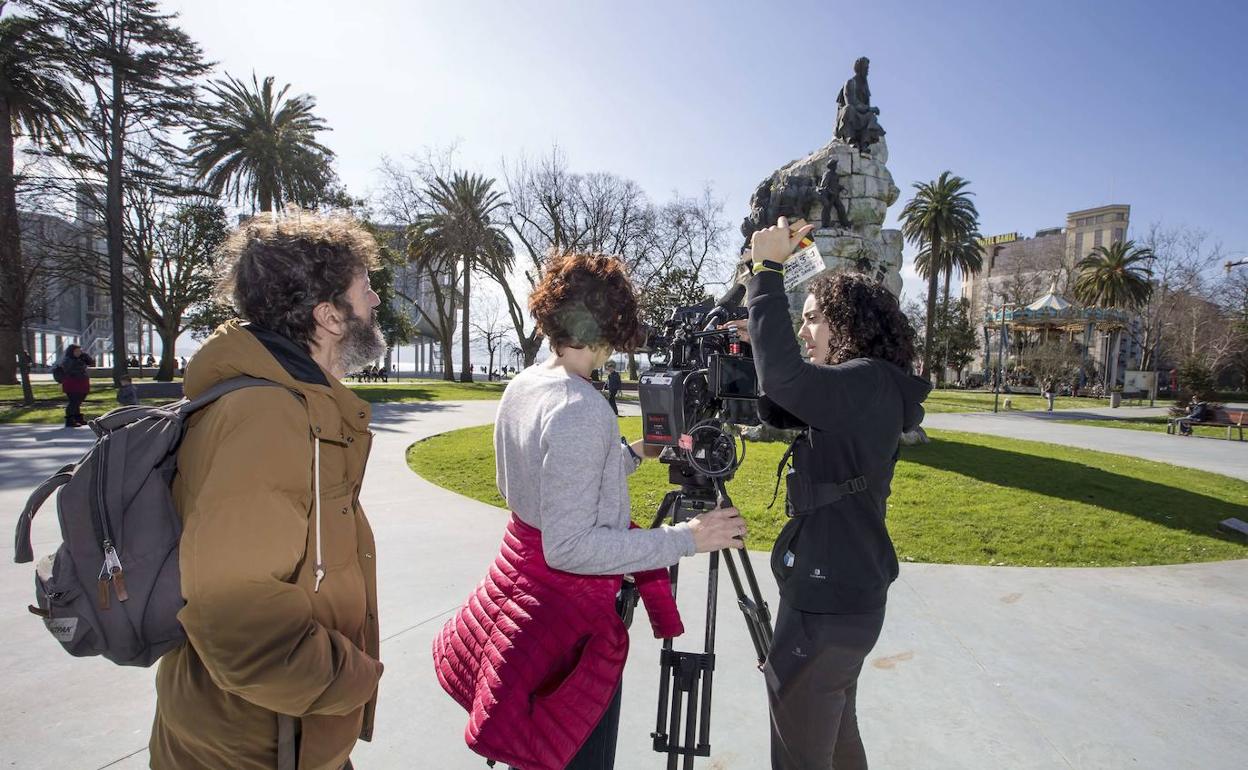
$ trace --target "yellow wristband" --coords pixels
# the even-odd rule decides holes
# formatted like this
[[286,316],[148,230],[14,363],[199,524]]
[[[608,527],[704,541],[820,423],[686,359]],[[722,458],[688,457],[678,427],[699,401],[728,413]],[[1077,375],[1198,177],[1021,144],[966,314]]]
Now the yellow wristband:
[[752,270],[753,274],[757,275],[761,272],[768,271],[778,273],[782,275],[784,274],[784,270],[778,270],[774,268],[766,266],[760,263],[753,266]]

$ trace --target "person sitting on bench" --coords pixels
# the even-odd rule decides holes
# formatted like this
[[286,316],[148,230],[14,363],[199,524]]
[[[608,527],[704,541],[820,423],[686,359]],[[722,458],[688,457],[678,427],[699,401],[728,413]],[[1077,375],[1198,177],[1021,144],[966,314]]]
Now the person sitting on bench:
[[1196,396],[1193,396],[1188,407],[1188,414],[1179,420],[1179,430],[1182,435],[1192,435],[1192,423],[1206,420],[1209,416],[1208,404],[1202,401],[1198,401]]

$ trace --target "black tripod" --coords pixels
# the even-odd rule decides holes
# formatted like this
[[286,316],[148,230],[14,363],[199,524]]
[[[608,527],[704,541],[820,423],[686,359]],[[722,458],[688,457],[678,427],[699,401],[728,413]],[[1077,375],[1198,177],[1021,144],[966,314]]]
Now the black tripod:
[[[667,770],[677,770],[679,757],[684,757],[683,770],[693,770],[695,757],[710,755],[709,736],[713,674],[715,666],[715,640],[719,560],[722,553],[761,668],[766,658],[772,639],[771,617],[756,580],[748,553],[742,549],[739,554],[746,583],[742,583],[732,549],[710,553],[704,649],[701,653],[674,650],[671,637],[663,640],[660,662],[661,677],[655,730],[652,734],[654,751],[668,753]],[[669,492],[660,504],[653,527],[658,527],[667,519],[676,524],[718,507],[732,506],[722,477],[712,479],[700,474],[685,473],[680,489]],[[679,564],[670,568],[671,589],[676,593]]]

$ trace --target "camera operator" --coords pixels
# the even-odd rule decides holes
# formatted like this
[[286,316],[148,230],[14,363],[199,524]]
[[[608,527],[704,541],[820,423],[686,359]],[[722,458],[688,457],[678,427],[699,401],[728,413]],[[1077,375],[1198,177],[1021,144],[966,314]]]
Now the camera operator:
[[471,713],[467,742],[479,754],[530,770],[545,768],[607,769],[613,766],[620,707],[619,685],[628,646],[616,601],[622,575],[633,572],[657,637],[672,637],[682,632],[665,569],[686,556],[741,545],[747,526],[735,508],[716,509],[688,522],[657,529],[631,528],[627,479],[650,453],[641,442],[623,443],[615,413],[589,380],[592,371],[602,366],[614,349],[631,349],[638,336],[638,306],[635,291],[619,259],[595,255],[568,254],[553,258],[530,298],[530,310],[554,353],[546,362],[527,368],[510,382],[500,403],[494,433],[497,485],[513,513],[500,555],[482,586],[445,628],[433,647],[438,675],[445,689]]
[[765,668],[772,719],[772,768],[798,770],[866,768],[867,762],[856,720],[855,700],[858,675],[882,628],[888,587],[898,574],[897,558],[884,521],[900,434],[919,425],[930,384],[908,372],[914,356],[913,332],[891,292],[861,276],[844,274],[819,277],[809,286],[799,336],[805,343],[807,360],[802,359],[793,331],[783,279],[784,266],[811,225],[793,229],[783,217],[776,226],[753,234],[752,275],[748,280],[748,334],[765,398],[760,401],[760,416],[775,427],[804,429],[790,448],[792,467],[786,479],[788,521],[775,543],[771,563],[781,591],[774,638]]

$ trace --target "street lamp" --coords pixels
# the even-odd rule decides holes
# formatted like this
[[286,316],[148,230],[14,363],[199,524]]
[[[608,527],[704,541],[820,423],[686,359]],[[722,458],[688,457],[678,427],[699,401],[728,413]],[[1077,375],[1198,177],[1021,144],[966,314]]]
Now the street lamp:
[[1243,266],[1248,265],[1248,257],[1242,257],[1237,260],[1229,260],[1223,265],[1228,275],[1233,267]]
[[998,414],[999,408],[1000,392],[1004,385],[1004,354],[1008,329],[1006,322],[1006,311],[1013,304],[1003,302],[1000,307],[1000,336],[998,344],[998,355],[996,383],[994,390],[994,403],[993,412]]

